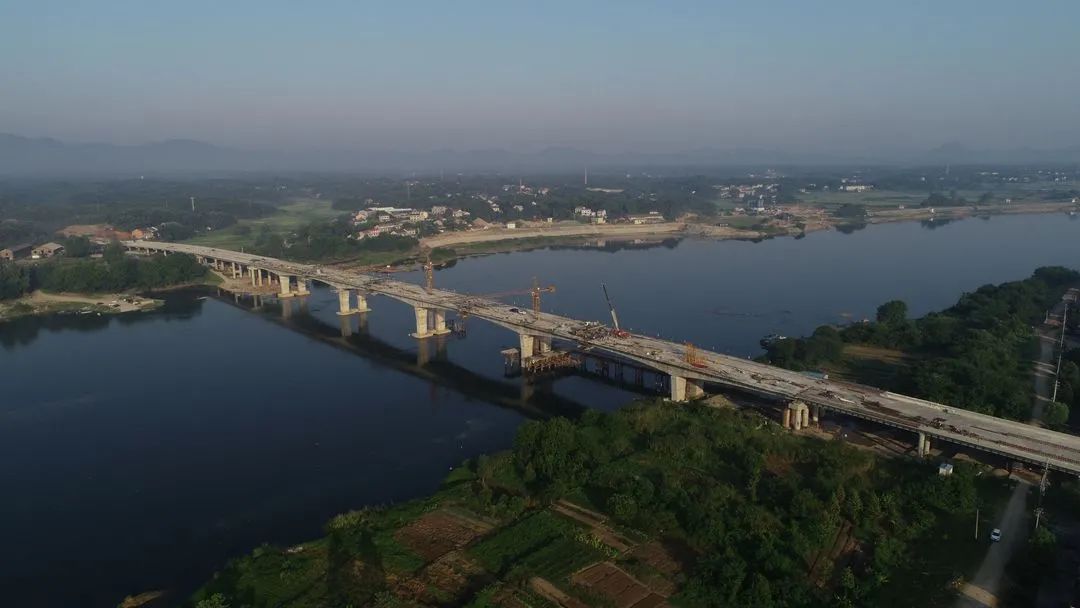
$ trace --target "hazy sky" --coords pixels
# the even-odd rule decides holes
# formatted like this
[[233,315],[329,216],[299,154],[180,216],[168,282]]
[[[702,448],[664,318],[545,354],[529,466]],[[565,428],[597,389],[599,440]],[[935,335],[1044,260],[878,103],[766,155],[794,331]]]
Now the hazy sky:
[[967,0],[614,1],[281,1],[269,0],[97,1],[0,0],[0,132],[74,140],[131,143],[183,137],[242,147],[389,147],[405,149],[574,146],[601,151],[665,151],[707,146],[758,146],[842,151],[922,149],[957,140],[974,147],[1059,147],[1080,142],[1080,1]]

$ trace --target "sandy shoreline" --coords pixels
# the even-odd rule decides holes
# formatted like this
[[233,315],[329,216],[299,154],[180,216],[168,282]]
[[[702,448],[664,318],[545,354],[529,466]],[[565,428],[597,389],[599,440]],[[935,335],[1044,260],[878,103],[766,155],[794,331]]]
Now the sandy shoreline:
[[161,305],[162,301],[125,293],[107,294],[88,294],[50,293],[38,290],[19,298],[0,303],[0,320],[10,319],[22,316],[68,312],[108,314],[120,314],[154,309]]
[[866,217],[847,220],[818,213],[810,217],[798,217],[792,221],[773,223],[768,231],[739,228],[721,225],[688,221],[679,221],[640,225],[620,224],[591,225],[568,222],[553,224],[528,225],[517,229],[493,228],[447,233],[421,239],[421,247],[430,249],[462,247],[467,255],[469,247],[488,245],[483,253],[494,253],[503,250],[498,246],[504,244],[506,252],[518,248],[521,241],[538,239],[549,240],[573,240],[596,239],[627,240],[638,238],[697,237],[715,239],[759,239],[777,236],[791,236],[853,224],[878,224],[911,221],[950,220],[997,215],[1064,213],[1076,208],[1072,203],[1042,203],[1010,206],[945,208],[932,210],[924,208],[904,209],[869,209]]

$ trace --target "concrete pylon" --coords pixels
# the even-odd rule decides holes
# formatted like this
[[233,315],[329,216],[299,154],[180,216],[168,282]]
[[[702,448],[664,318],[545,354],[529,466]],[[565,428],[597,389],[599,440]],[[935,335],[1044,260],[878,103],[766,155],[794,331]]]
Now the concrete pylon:
[[433,324],[432,335],[444,335],[450,333],[450,331],[446,325],[446,312],[441,309],[430,309],[430,315],[433,319]]
[[801,423],[804,428],[808,428],[810,425],[810,417],[809,408],[804,404],[800,409]]
[[541,354],[551,352],[552,350],[552,338],[548,336],[542,336],[537,338],[538,347]]
[[366,298],[366,294],[360,291],[356,291],[356,298],[357,304],[354,310],[359,313],[366,313],[371,311]]
[[791,427],[792,411],[790,407],[788,407],[783,410],[783,428],[787,429]]
[[519,347],[521,360],[523,361],[528,358],[534,356],[536,352],[536,337],[525,333],[519,335],[519,340],[520,342]]
[[253,287],[258,285],[257,278],[260,273],[255,268],[249,267],[249,276]]
[[412,336],[412,337],[420,339],[430,337],[432,334],[429,329],[428,320],[428,309],[423,307],[414,307],[416,323],[416,329]]
[[701,382],[696,380],[690,379],[684,377],[672,375],[670,378],[670,388],[671,400],[674,402],[684,402],[699,398],[704,395],[704,391]]
[[296,295],[291,288],[292,276],[278,273],[279,281],[279,296],[284,298]]
[[301,277],[296,277],[296,289],[295,294],[301,296],[310,294],[310,281],[306,279],[302,279]]
[[815,425],[819,424],[820,419],[821,409],[822,409],[820,405],[814,405],[812,411],[812,420]]
[[917,453],[920,458],[925,456],[927,449],[928,440],[925,434],[919,431],[918,436],[917,449]]
[[336,315],[342,316],[346,316],[354,314],[357,312],[351,305],[351,290],[347,289],[338,289],[339,305],[339,310]]

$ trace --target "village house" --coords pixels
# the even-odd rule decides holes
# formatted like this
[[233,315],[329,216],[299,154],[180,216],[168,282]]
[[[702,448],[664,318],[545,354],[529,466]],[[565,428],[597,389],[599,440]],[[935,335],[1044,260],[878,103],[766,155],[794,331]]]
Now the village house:
[[631,215],[627,217],[629,222],[636,225],[649,224],[656,224],[665,222],[663,215],[656,211],[651,211],[646,214],[640,215]]
[[18,259],[24,258],[31,254],[32,248],[30,244],[21,244],[0,250],[0,260],[11,261]]
[[53,242],[49,242],[35,247],[32,251],[32,258],[34,259],[49,258],[64,252],[64,246],[58,243]]

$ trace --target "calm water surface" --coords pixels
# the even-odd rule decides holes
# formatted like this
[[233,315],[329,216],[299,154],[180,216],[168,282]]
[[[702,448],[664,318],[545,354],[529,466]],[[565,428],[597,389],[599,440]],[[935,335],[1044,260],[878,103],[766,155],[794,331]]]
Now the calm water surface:
[[[617,408],[635,395],[582,378],[568,378],[523,390],[518,380],[503,379],[499,349],[516,344],[512,333],[470,319],[467,337],[420,345],[410,337],[411,311],[400,303],[375,297],[365,333],[351,320],[352,337],[342,338],[334,293],[319,288],[285,320],[276,302],[255,312],[225,296],[200,299],[201,292],[172,293],[163,311],[122,317],[64,316],[0,324],[0,529],[0,588],[11,606],[114,606],[126,594],[156,588],[187,589],[229,559],[263,542],[292,543],[317,535],[328,516],[350,508],[405,500],[431,492],[451,467],[468,457],[510,446],[515,429],[529,417],[578,412],[584,407]],[[961,294],[983,284],[1023,278],[1039,265],[1080,266],[1080,222],[1046,214],[956,222],[930,230],[915,223],[877,226],[848,235],[831,232],[755,243],[688,241],[655,248],[612,251],[576,249],[534,251],[469,259],[436,273],[437,285],[468,292],[487,293],[526,288],[535,276],[559,289],[543,302],[546,309],[587,319],[608,319],[600,282],[606,282],[625,326],[742,356],[757,354],[759,337],[772,332],[800,336],[820,324],[870,317],[878,304],[893,298],[906,299],[915,315],[950,305]]]

